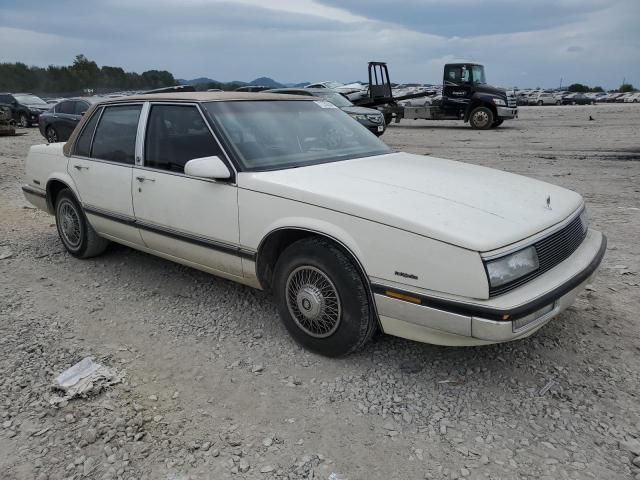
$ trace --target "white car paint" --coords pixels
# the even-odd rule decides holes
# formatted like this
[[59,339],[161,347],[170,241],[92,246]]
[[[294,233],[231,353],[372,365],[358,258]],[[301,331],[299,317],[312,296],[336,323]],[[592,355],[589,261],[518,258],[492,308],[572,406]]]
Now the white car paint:
[[[529,178],[465,163],[404,153],[397,153],[268,172],[237,172],[235,183],[221,182],[158,170],[139,165],[125,166],[99,160],[63,155],[61,144],[32,146],[27,159],[25,197],[38,207],[53,213],[46,186],[54,179],[66,184],[81,202],[90,223],[100,235],[123,244],[261,289],[256,269],[261,245],[271,233],[285,228],[307,230],[335,240],[354,256],[370,283],[380,324],[384,332],[416,340],[447,345],[476,345],[519,339],[531,334],[568,306],[596,269],[606,244],[601,233],[589,229],[582,244],[571,256],[547,272],[505,294],[491,297],[483,260],[527,246],[567,226],[583,211],[583,198],[575,192]],[[498,320],[469,312],[514,311],[547,298],[550,310],[535,317],[521,330],[508,317]],[[425,299],[425,303],[409,302],[390,296],[396,290]],[[139,124],[138,139],[143,138],[145,125]],[[156,230],[137,228],[146,224]],[[409,278],[397,272],[410,272]]]

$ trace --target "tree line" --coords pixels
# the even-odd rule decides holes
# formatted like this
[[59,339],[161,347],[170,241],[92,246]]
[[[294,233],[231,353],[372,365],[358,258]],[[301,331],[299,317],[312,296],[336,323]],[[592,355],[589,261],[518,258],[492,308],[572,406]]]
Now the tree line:
[[169,71],[152,70],[146,71],[141,74],[133,72],[126,72],[120,67],[105,66],[99,67],[96,62],[88,59],[85,55],[79,54],[75,58],[71,66],[50,66],[45,68],[27,65],[23,63],[0,63],[0,91],[17,92],[26,92],[51,95],[72,95],[90,91],[97,93],[121,90],[145,90],[177,85],[176,80]]
[[[593,92],[604,92],[604,90],[601,86],[590,87],[586,85],[578,83],[575,83],[568,86],[567,90],[571,92],[578,92],[582,93]],[[632,84],[624,83],[618,88],[618,92],[624,92],[622,93],[631,92],[635,90]]]

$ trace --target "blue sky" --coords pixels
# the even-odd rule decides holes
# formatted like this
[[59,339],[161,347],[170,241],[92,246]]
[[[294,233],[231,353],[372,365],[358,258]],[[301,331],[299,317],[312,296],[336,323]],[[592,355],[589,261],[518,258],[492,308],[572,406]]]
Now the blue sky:
[[625,78],[640,87],[640,0],[193,0],[68,0],[46,1],[0,0],[0,61],[18,61],[39,66],[69,64],[77,53],[83,53],[101,65],[123,66],[127,70],[167,69],[179,78],[206,76],[220,80],[249,80],[265,75],[283,82],[366,79],[366,63],[371,60],[388,61],[393,82],[440,82],[444,62],[466,60],[485,63],[489,82],[503,86],[556,87],[563,76],[563,83],[582,82],[614,89]]

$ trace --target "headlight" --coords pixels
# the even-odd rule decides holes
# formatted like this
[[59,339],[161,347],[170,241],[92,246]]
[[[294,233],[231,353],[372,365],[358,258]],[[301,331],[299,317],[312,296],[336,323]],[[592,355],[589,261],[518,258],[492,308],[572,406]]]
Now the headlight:
[[506,104],[504,100],[500,98],[493,98],[493,100],[494,104],[502,106],[506,106]]
[[498,259],[487,262],[486,266],[491,287],[497,287],[508,283],[526,275],[538,269],[539,265],[536,249],[532,246]]
[[587,233],[589,222],[588,214],[586,208],[585,208],[580,215],[580,223],[581,221],[583,235]]
[[362,121],[366,120],[366,115],[360,114],[353,114],[352,117],[353,118],[357,120]]
[[374,123],[382,123],[383,121],[383,116],[381,115],[373,114],[371,114],[366,116],[366,118],[370,121]]

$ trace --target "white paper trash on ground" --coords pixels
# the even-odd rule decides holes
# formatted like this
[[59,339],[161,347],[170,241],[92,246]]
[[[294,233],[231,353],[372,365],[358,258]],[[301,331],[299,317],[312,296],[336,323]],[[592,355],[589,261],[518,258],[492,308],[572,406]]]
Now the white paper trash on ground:
[[50,400],[53,405],[76,397],[98,392],[104,387],[118,383],[122,381],[122,374],[115,369],[107,367],[93,361],[93,357],[87,357],[82,360],[60,374],[55,378],[54,387],[57,390],[61,390],[65,393],[64,397],[55,396]]

